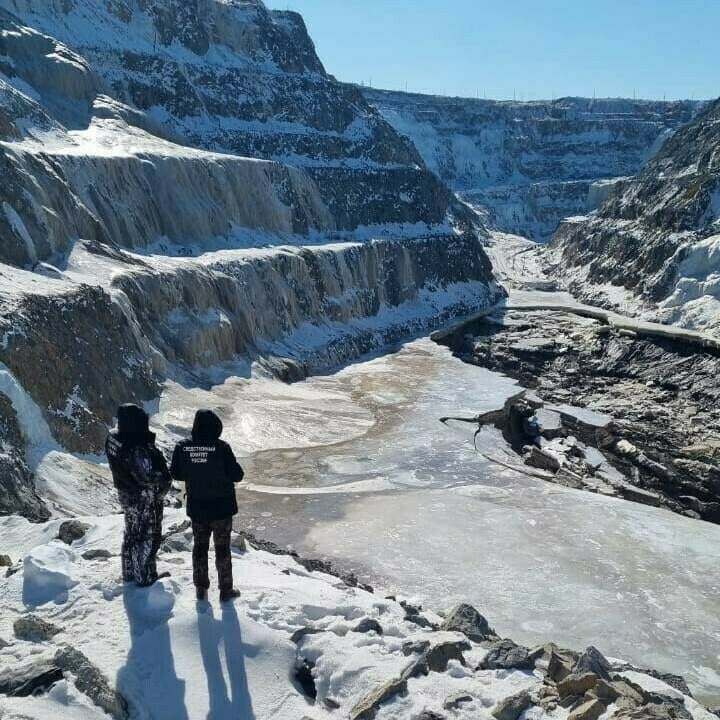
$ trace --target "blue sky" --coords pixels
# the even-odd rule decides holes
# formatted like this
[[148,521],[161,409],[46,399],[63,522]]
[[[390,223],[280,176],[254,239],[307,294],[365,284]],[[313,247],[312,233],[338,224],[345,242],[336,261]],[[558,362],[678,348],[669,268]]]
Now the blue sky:
[[269,7],[301,11],[327,70],[342,80],[369,83],[376,87],[493,98],[543,99],[565,95],[646,97],[655,98],[707,98],[720,96],[720,0],[471,0],[268,0]]

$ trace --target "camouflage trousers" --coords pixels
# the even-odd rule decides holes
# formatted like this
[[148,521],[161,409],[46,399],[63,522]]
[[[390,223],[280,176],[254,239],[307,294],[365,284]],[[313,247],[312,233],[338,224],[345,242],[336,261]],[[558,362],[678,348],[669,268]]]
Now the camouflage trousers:
[[123,498],[123,507],[125,515],[125,531],[121,551],[122,573],[124,581],[137,583],[142,586],[150,585],[157,580],[156,556],[159,550],[162,540],[163,497],[152,493],[143,493],[130,499]]
[[232,559],[230,542],[233,522],[232,517],[207,523],[193,521],[192,526],[194,538],[193,557],[193,580],[196,587],[207,590],[210,586],[208,563],[208,555],[211,535],[213,536],[215,549],[215,562],[218,575],[218,582],[220,591],[228,591],[233,588]]

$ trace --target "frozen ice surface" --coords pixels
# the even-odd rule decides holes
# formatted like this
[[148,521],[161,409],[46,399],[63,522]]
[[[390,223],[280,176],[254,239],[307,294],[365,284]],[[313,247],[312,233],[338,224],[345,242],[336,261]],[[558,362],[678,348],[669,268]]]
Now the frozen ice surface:
[[[238,526],[312,554],[331,557],[386,589],[418,596],[434,609],[462,600],[472,602],[490,618],[500,632],[528,643],[552,640],[579,648],[593,643],[607,653],[646,666],[684,674],[701,697],[720,697],[720,623],[717,600],[720,583],[720,528],[662,510],[551,485],[490,463],[473,450],[473,423],[439,424],[440,416],[470,417],[498,406],[518,388],[512,380],[463,363],[428,340],[420,340],[382,358],[356,363],[334,374],[312,378],[281,393],[266,380],[222,384],[216,407],[232,408],[227,437],[252,454],[244,459],[249,485],[241,491]],[[243,445],[241,425],[232,426],[232,417],[252,406],[256,426],[273,433],[263,441],[254,436]],[[490,456],[513,462],[499,433],[487,430],[478,437],[478,445]],[[330,398],[318,418],[318,397]],[[202,404],[213,404],[213,390],[202,396]]]

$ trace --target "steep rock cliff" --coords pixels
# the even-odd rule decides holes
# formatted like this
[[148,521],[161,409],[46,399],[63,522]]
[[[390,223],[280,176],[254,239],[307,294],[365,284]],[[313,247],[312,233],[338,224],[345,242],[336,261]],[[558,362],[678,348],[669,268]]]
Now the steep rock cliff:
[[413,140],[428,167],[468,201],[486,213],[489,223],[498,229],[541,241],[549,239],[562,218],[586,212],[597,197],[591,186],[598,180],[635,174],[674,130],[690,120],[697,106],[690,102],[664,102],[607,99],[562,98],[554,101],[510,102],[429,96],[369,89],[364,89],[365,96],[397,131]]
[[269,11],[261,2],[240,0],[0,0],[0,357],[5,401],[0,410],[8,451],[2,454],[2,513],[14,509],[38,520],[45,511],[34,499],[33,472],[39,489],[59,486],[64,453],[82,454],[88,485],[98,481],[92,468],[119,401],[154,401],[168,377],[181,382],[209,382],[212,367],[240,359],[266,364],[289,378],[332,366],[407,334],[421,332],[501,297],[479,239],[485,229],[426,166],[410,142],[392,129],[354,87],[342,85],[325,72],[299,15]]
[[583,218],[575,218],[561,225],[553,242],[555,272],[570,279],[578,293],[612,302],[618,291],[626,291],[664,320],[716,331],[720,328],[720,103],[715,100],[690,124],[670,138],[636,178],[620,183],[597,211]]

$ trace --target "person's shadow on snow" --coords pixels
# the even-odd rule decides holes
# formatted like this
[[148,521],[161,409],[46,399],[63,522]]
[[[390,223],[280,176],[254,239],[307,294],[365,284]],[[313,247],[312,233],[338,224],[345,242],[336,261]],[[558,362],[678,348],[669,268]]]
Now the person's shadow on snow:
[[[206,674],[210,707],[206,720],[254,720],[255,716],[249,691],[245,666],[245,658],[257,655],[257,648],[253,645],[243,644],[241,628],[235,607],[230,603],[223,604],[220,620],[216,620],[211,606],[206,602],[199,602],[197,606],[199,639],[202,658]],[[229,693],[220,653],[221,641],[223,646],[229,683]]]
[[131,644],[125,665],[119,670],[116,679],[117,691],[123,695],[130,705],[143,708],[148,717],[155,719],[190,720],[185,703],[185,682],[177,677],[168,622],[172,616],[175,597],[160,582],[148,588],[139,588],[127,584],[123,591],[123,601],[128,620]]

